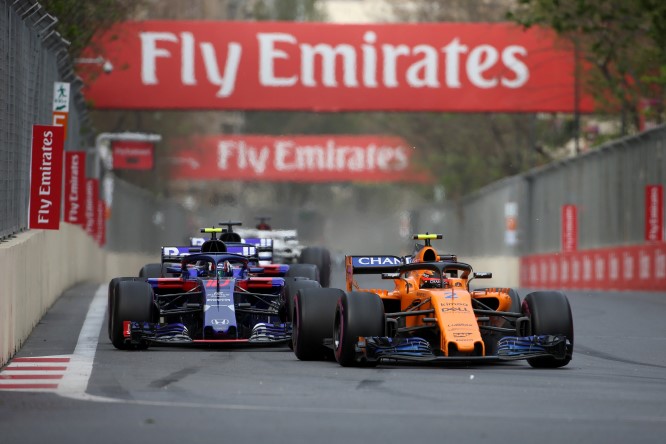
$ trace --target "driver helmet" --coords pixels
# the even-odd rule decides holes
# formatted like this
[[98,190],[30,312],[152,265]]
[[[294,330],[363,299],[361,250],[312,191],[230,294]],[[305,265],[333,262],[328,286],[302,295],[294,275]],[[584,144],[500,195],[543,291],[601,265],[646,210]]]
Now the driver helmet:
[[233,277],[233,267],[229,261],[225,260],[217,264],[217,273],[218,277],[225,277],[223,278]]
[[[430,273],[426,273],[421,276],[420,281],[420,288],[442,288],[442,279],[435,275]],[[448,279],[443,279],[445,288],[448,286]]]

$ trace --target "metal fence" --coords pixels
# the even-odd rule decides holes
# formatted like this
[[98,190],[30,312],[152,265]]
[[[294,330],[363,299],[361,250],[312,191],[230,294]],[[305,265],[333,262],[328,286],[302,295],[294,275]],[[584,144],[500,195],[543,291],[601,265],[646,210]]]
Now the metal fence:
[[[65,150],[88,150],[87,176],[96,176],[100,169],[94,163],[99,161],[94,150],[93,132],[81,91],[82,83],[75,74],[67,52],[68,43],[54,29],[58,19],[47,13],[36,0],[0,0],[0,240],[28,229],[28,214],[30,178],[31,132],[32,124],[51,124],[54,81],[65,81],[71,84],[71,99]],[[107,227],[108,247],[114,250],[157,253],[161,244],[186,232],[184,210],[179,206],[161,199],[119,180],[115,180],[114,201],[118,208],[114,208]]]
[[180,205],[165,198],[157,197],[150,192],[124,181],[111,178],[113,185],[107,180],[105,184],[112,189],[112,201],[110,218],[107,224],[107,249],[118,252],[139,252],[148,254],[159,255],[160,247],[164,245],[188,245],[190,236],[196,235],[198,228],[190,218],[189,213]]
[[51,124],[53,81],[67,81],[72,83],[73,102],[70,106],[68,138],[65,145],[65,149],[81,149],[86,143],[81,137],[81,130],[87,118],[84,101],[80,91],[81,83],[77,79],[67,56],[67,43],[54,29],[57,20],[46,12],[40,4],[33,0],[0,0],[0,240],[28,228],[28,218],[31,129],[33,124]]
[[[645,185],[666,183],[666,125],[642,133],[612,142],[577,157],[557,162],[523,174],[502,180],[466,197],[459,203],[447,203],[441,207],[420,209],[415,212],[415,230],[443,231],[447,250],[466,256],[516,256],[561,251],[561,206],[570,204],[578,207],[578,248],[582,250],[601,247],[640,244],[644,242],[645,211]],[[517,212],[517,242],[513,245],[506,241],[507,224],[506,205],[514,202]]]

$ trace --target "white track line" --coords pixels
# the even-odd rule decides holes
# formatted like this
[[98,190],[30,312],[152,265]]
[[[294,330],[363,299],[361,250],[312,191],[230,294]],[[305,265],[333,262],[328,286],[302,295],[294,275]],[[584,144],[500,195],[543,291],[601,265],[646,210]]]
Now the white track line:
[[79,335],[77,343],[69,364],[68,369],[58,387],[57,394],[65,397],[83,400],[94,400],[104,402],[120,402],[120,400],[91,396],[86,393],[87,386],[91,375],[100,333],[104,319],[107,302],[107,289],[106,285],[101,285],[97,290],[91,303]]

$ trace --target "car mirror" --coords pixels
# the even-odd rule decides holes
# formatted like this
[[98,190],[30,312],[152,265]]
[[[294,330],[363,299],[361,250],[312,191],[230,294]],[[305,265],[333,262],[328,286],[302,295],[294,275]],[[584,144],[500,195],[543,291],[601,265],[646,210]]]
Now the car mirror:
[[488,279],[492,278],[492,273],[488,272],[474,272],[473,274],[473,278],[482,279]]

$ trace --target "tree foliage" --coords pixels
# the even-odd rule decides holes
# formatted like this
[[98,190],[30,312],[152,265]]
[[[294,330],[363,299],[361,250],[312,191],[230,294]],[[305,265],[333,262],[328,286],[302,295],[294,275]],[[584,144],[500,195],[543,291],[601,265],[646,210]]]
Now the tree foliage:
[[603,107],[602,111],[614,112],[619,107],[623,117],[629,115],[634,126],[639,127],[641,109],[648,103],[652,105],[655,120],[660,121],[664,103],[664,86],[666,82],[666,2],[658,0],[519,0],[516,7],[508,13],[508,18],[526,27],[539,25],[551,28],[560,35],[570,40],[578,47],[585,58],[594,68],[586,80],[585,85]]
[[254,0],[252,7],[252,17],[257,20],[299,21],[311,21],[323,19],[323,15],[320,9],[321,3],[317,0],[282,0],[278,1],[268,0]]
[[140,5],[142,1],[132,0],[39,0],[45,9],[58,18],[57,30],[64,38],[72,43],[69,50],[72,57],[78,57],[84,49],[89,46],[95,34],[117,22],[124,20]]

